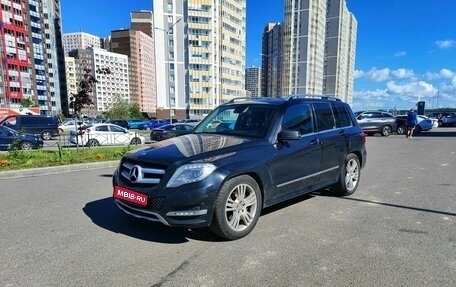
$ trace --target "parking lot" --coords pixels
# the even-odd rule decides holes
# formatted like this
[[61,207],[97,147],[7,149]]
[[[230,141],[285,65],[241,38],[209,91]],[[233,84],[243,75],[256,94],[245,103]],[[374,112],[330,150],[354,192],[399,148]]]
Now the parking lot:
[[177,229],[129,218],[116,208],[112,200],[111,175],[114,169],[104,169],[27,178],[0,180],[0,226],[2,233],[0,240],[0,286],[443,286],[456,286],[456,127],[437,128],[408,139],[399,135],[367,137],[368,162],[362,173],[359,188],[353,196],[340,198],[321,191],[264,210],[256,227],[250,235],[238,241],[223,241],[202,230]]

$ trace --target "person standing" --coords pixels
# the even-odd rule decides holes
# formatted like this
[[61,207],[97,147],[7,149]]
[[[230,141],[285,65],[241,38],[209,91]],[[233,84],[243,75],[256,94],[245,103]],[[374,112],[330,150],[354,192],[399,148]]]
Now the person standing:
[[417,119],[417,115],[413,108],[409,110],[409,111],[407,114],[407,131],[406,138],[413,138],[413,132],[418,122]]

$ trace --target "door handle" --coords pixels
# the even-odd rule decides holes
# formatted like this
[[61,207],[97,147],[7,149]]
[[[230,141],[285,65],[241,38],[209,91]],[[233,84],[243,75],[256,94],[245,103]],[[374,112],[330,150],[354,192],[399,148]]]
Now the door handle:
[[320,144],[320,139],[316,138],[316,139],[311,140],[310,145],[315,145]]

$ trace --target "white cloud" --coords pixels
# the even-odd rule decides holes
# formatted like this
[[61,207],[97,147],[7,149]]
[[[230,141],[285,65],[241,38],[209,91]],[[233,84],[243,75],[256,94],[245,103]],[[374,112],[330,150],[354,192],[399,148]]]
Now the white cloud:
[[454,77],[455,73],[448,69],[444,68],[440,70],[440,75],[444,78],[450,78]]
[[405,51],[399,51],[395,53],[394,56],[397,57],[402,57],[406,55],[408,53]]
[[355,79],[362,78],[364,76],[364,72],[361,70],[355,70],[354,77]]
[[389,81],[386,85],[389,93],[399,95],[409,96],[416,97],[420,96],[421,97],[425,97],[432,96],[436,94],[437,90],[432,84],[427,83],[423,81],[408,82],[403,84],[394,82],[395,81]]
[[434,42],[434,44],[438,46],[438,48],[443,49],[448,49],[456,46],[456,41],[447,39],[448,40],[442,40]]
[[388,80],[390,77],[390,70],[389,68],[385,68],[378,70],[378,69],[374,67],[369,71],[364,73],[364,77],[367,79],[377,82],[380,82]]
[[414,77],[414,73],[413,70],[402,68],[395,70],[390,73],[396,78],[399,79],[412,78]]

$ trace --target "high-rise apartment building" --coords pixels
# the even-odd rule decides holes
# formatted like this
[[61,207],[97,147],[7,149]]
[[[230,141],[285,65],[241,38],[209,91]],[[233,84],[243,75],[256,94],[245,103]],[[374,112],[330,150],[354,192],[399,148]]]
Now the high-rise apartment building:
[[0,27],[0,54],[1,58],[0,71],[1,80],[0,107],[19,108],[22,99],[27,98],[31,99],[39,106],[41,114],[57,114],[62,110],[62,106],[66,107],[66,86],[64,66],[64,56],[61,35],[61,13],[59,0],[43,0],[39,1],[31,0],[17,0],[13,1],[3,1],[0,10],[0,15],[2,23]]
[[250,95],[251,96],[260,96],[262,95],[261,86],[262,88],[261,77],[261,68],[257,67],[248,67],[246,68],[245,77],[245,89]]
[[246,0],[238,0],[214,1],[208,0],[158,0],[153,2],[157,76],[157,114],[161,117],[173,116],[178,118],[193,117],[202,117],[209,113],[213,108],[223,102],[245,94],[244,86],[246,33],[245,29],[246,21]]
[[345,101],[351,103],[353,95],[354,67],[357,23],[355,18],[347,9],[345,0],[285,0],[285,7],[282,56],[283,60],[282,69],[282,94],[327,94],[341,98]]
[[62,38],[64,50],[66,56],[72,50],[79,49],[83,49],[91,47],[96,48],[102,48],[102,39],[99,37],[88,33],[82,32],[76,32],[72,33],[64,33]]
[[111,51],[117,53],[127,55],[129,60],[130,94],[130,99],[131,103],[137,103],[141,112],[149,113],[152,116],[156,116],[156,106],[157,108],[156,98],[155,53],[152,36],[152,27],[153,15],[151,11],[131,12],[131,29],[116,30],[111,32],[110,43]]
[[[67,81],[67,94],[69,98],[73,95],[77,94],[78,90],[78,85],[76,67],[76,59],[73,57],[66,56],[65,59],[66,83]],[[68,102],[70,102],[70,99],[68,99]]]
[[262,76],[261,74],[262,82],[262,95],[269,97],[278,97],[282,96],[281,84],[282,80],[282,67],[283,55],[282,44],[283,34],[282,25],[279,23],[269,23],[265,26],[262,38]]

